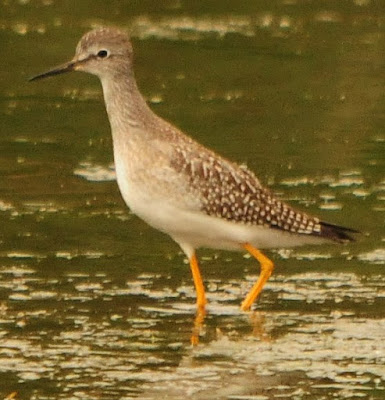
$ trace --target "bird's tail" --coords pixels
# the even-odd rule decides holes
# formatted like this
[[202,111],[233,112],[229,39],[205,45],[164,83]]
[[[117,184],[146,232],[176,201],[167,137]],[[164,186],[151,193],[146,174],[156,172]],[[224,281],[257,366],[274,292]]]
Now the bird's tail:
[[355,241],[355,239],[349,234],[354,233],[359,233],[359,231],[353,229],[340,226],[328,223],[322,221],[320,222],[321,226],[321,231],[320,236],[323,237],[342,243]]

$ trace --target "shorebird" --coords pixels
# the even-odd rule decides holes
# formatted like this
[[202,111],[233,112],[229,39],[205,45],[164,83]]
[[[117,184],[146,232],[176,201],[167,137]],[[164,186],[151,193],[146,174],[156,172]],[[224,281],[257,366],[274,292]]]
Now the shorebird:
[[273,195],[271,191],[262,186],[255,174],[245,167],[232,162],[201,145],[152,111],[138,89],[133,70],[133,49],[129,36],[118,28],[102,27],[86,33],[78,43],[74,58],[66,63],[30,79],[35,80],[72,71],[84,71],[98,76],[102,85],[106,108],[112,131],[114,160],[118,185],[123,198],[131,211],[153,227],[169,235],[181,248],[189,260],[197,296],[197,311],[203,314],[206,303],[206,296],[195,250],[201,247],[230,250],[246,250],[259,261],[261,268],[260,276],[241,304],[241,310],[249,310],[271,275],[275,264],[259,250],[322,243],[326,241],[343,242],[352,241],[355,230],[325,222],[316,217],[297,210]]

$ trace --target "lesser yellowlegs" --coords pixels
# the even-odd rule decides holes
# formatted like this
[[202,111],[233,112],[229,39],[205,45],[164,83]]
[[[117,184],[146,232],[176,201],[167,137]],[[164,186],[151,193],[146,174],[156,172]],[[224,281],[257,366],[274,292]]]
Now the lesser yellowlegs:
[[228,160],[207,149],[158,116],[148,107],[137,86],[133,70],[133,49],[128,35],[117,28],[99,28],[85,34],[77,46],[74,58],[69,62],[32,78],[34,80],[75,70],[87,72],[98,76],[102,84],[106,107],[112,131],[114,156],[117,180],[122,196],[131,211],[155,228],[168,234],[179,244],[189,260],[197,295],[197,307],[203,312],[206,302],[205,292],[195,252],[200,247],[233,250],[248,250],[261,264],[260,276],[240,307],[247,311],[258,296],[273,270],[273,262],[260,252],[258,248],[276,248],[319,243],[326,241],[345,242],[353,240],[349,233],[355,230],[320,221],[318,218],[297,210],[277,198],[267,189],[263,187],[251,171]]

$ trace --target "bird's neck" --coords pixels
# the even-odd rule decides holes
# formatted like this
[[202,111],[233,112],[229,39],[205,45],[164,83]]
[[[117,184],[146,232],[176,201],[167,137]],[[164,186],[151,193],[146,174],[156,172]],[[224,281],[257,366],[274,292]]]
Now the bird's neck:
[[121,74],[115,77],[110,77],[101,79],[106,107],[110,123],[113,136],[126,136],[131,131],[135,131],[135,128],[144,128],[153,122],[157,117],[149,107],[140,92],[137,86],[134,75],[132,71],[128,71],[125,75]]

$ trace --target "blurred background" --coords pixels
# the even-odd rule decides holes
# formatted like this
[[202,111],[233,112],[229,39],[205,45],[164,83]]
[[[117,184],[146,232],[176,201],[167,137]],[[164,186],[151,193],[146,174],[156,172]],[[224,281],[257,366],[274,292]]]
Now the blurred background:
[[[385,178],[384,86],[385,6],[381,0],[275,0],[271,1],[165,0],[118,1],[81,0],[0,0],[0,39],[3,51],[0,68],[0,399],[17,390],[19,399],[179,399],[185,397],[196,399],[383,399],[385,388],[385,248],[384,244]],[[199,346],[191,348],[189,342],[195,314],[195,295],[188,265],[177,245],[130,213],[121,198],[115,180],[109,125],[98,78],[78,72],[29,84],[26,79],[72,58],[78,40],[88,30],[103,25],[114,25],[130,32],[135,52],[135,72],[141,90],[154,111],[208,147],[237,162],[247,164],[278,196],[300,209],[318,215],[324,220],[361,230],[357,242],[345,246],[325,245],[267,252],[278,266],[251,314],[241,313],[238,305],[259,274],[258,263],[241,253],[200,250],[201,268],[208,291],[209,307]]]

